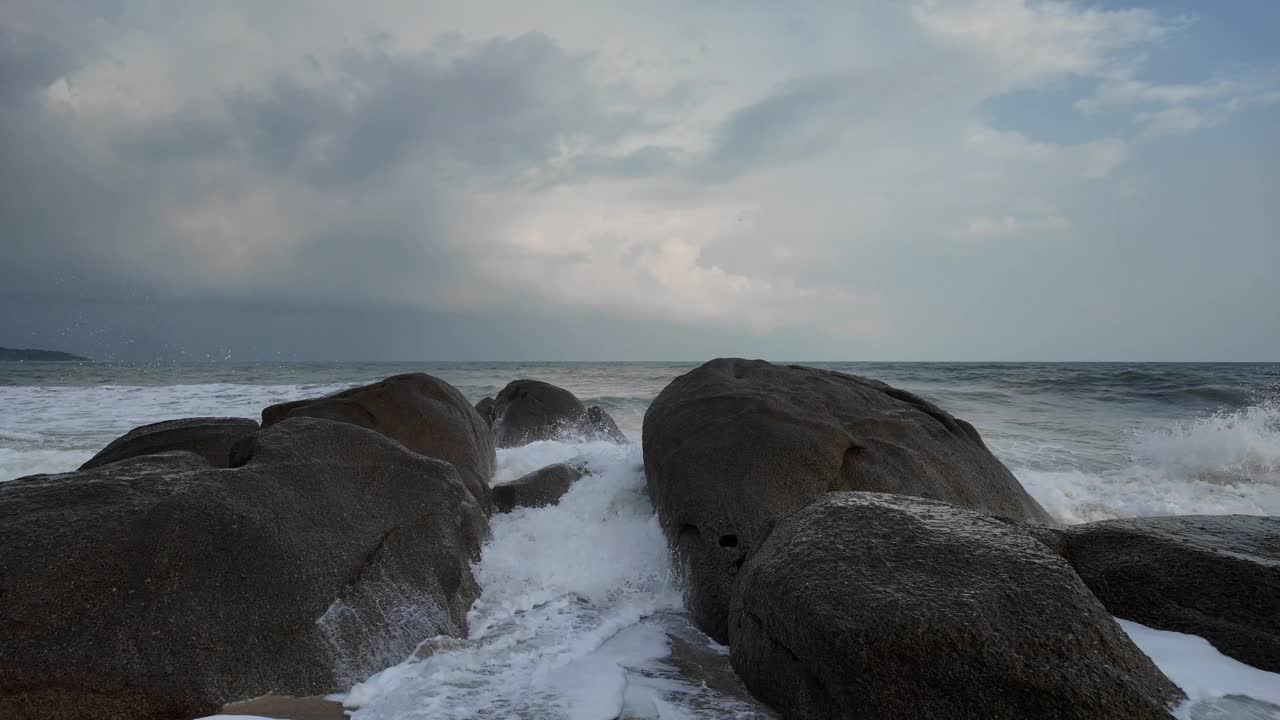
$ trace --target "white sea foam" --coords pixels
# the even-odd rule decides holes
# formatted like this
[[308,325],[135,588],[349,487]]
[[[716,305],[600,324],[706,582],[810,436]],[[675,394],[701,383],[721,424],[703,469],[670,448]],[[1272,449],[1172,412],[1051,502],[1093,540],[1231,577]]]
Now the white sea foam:
[[1221,720],[1280,720],[1280,674],[1262,671],[1223,655],[1206,640],[1197,636],[1153,629],[1130,621],[1118,619],[1120,625],[1140,649],[1149,656],[1164,673],[1187,694],[1188,700],[1177,715],[1188,720],[1214,719]]
[[1053,515],[1068,524],[1121,517],[1181,514],[1247,514],[1280,515],[1280,406],[1265,404],[1136,433],[1131,441],[1129,462],[1121,467],[1103,472],[1072,469],[1043,470],[1019,468],[1017,457],[1007,460],[1025,487]]
[[73,470],[112,440],[137,426],[181,417],[216,416],[258,418],[263,407],[275,403],[322,395],[346,388],[347,384],[275,385],[269,386],[218,383],[206,384],[137,386],[115,385],[87,386],[3,386],[0,392],[0,482],[36,473],[59,473]]
[[540,442],[522,448],[499,451],[498,483],[553,462],[584,463],[591,473],[577,482],[555,507],[519,510],[492,518],[493,534],[475,571],[483,592],[469,615],[470,638],[464,641],[436,639],[423,644],[416,657],[386,670],[353,688],[344,698],[358,720],[392,720],[513,717],[582,720],[603,720],[620,716],[644,718],[752,717],[752,709],[703,687],[686,684],[664,669],[663,659],[669,654],[669,638],[660,617],[681,608],[681,597],[671,575],[668,548],[645,492],[638,447],[597,442],[580,444]]
[[1140,432],[1134,442],[1135,461],[1164,476],[1194,479],[1209,483],[1229,485],[1243,482],[1276,486],[1280,486],[1280,404],[1268,403],[1253,406],[1234,412],[1221,412],[1197,421],[1178,423],[1168,427]]
[[10,480],[15,478],[38,474],[68,472],[74,470],[94,455],[94,450],[64,450],[40,448],[28,449],[8,448],[0,447],[0,481]]

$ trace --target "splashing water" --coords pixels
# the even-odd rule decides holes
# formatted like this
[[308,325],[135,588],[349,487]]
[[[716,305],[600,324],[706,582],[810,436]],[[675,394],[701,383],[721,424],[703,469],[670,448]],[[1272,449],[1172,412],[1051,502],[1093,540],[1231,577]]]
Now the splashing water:
[[1129,461],[1113,470],[1075,469],[1031,469],[1018,466],[1018,458],[1006,459],[1029,492],[1062,522],[1074,523],[1123,517],[1188,514],[1247,514],[1280,515],[1280,405],[1270,402],[1229,412],[1220,412],[1200,419],[1177,422],[1160,427],[1140,430],[1132,435]]
[[1137,461],[1163,475],[1226,485],[1248,482],[1280,486],[1280,404],[1272,402],[1233,412],[1219,412],[1201,420],[1176,424],[1170,427],[1140,433],[1136,438],[1134,450]]
[[493,536],[475,570],[483,592],[469,614],[469,639],[434,638],[423,643],[411,658],[352,688],[343,698],[358,720],[474,718],[527,718],[601,720],[616,718],[694,718],[769,717],[750,703],[685,679],[669,661],[674,643],[706,647],[709,640],[692,630],[681,614],[681,595],[672,577],[668,548],[645,492],[639,448],[599,442],[581,443],[542,442],[500,452],[495,485],[551,463],[569,461],[584,464],[589,472],[554,507],[521,509],[492,519]]

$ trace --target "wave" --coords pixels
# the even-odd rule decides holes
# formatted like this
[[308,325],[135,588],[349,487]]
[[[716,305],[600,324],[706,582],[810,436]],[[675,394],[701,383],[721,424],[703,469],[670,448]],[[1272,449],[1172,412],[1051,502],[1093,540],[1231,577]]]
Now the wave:
[[483,592],[468,615],[469,636],[466,640],[428,639],[411,657],[353,687],[343,699],[356,720],[397,720],[403,718],[498,718],[657,717],[656,708],[671,708],[660,715],[687,718],[759,717],[737,701],[698,684],[682,681],[667,660],[676,637],[671,624],[683,622],[681,595],[672,576],[669,550],[645,491],[639,448],[602,443],[541,442],[499,452],[496,484],[554,462],[582,462],[590,471],[553,507],[521,509],[491,518],[493,535],[474,571]]
[[95,454],[94,450],[72,449],[28,449],[22,450],[0,447],[0,482],[6,481],[31,475],[63,473],[73,471]]
[[1134,516],[1191,514],[1249,514],[1280,515],[1280,404],[1269,402],[1233,411],[1222,411],[1194,421],[1175,422],[1164,427],[1136,432],[1129,442],[1129,461],[1111,470],[1023,468],[1011,463],[1016,475],[1051,514],[1068,523]]
[[1171,397],[1182,397],[1190,400],[1203,401],[1231,406],[1238,406],[1247,404],[1252,398],[1251,393],[1238,389],[1214,385],[1206,385],[1179,389],[1165,394]]
[[1037,366],[986,375],[987,382],[1011,393],[1016,400],[1029,394],[1050,395],[1112,403],[1161,403],[1207,409],[1235,409],[1280,397],[1276,370],[1251,366],[1178,366],[1114,369],[1105,366],[1083,365],[1066,367]]
[[1189,478],[1215,482],[1250,482],[1280,485],[1280,403],[1270,402],[1231,412],[1219,412],[1200,420],[1179,423],[1157,430],[1136,434],[1133,449],[1135,462],[1170,477]]

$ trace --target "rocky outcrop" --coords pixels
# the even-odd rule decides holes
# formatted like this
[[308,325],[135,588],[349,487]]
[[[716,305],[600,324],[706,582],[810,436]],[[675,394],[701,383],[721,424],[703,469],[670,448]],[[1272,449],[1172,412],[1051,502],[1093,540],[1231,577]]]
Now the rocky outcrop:
[[611,416],[599,406],[589,406],[587,412],[585,424],[586,428],[585,433],[588,437],[605,440],[620,444],[625,444],[629,441]]
[[537,441],[567,438],[605,440],[623,444],[628,441],[610,416],[598,406],[587,407],[570,391],[542,381],[523,379],[511,382],[499,393],[494,402],[492,427],[496,445],[501,448],[516,447]]
[[417,454],[377,433],[350,424],[291,417],[240,442],[230,469],[216,469],[188,451],[146,455],[75,473],[34,476],[0,484],[0,638],[0,717],[24,720],[189,718],[216,712],[224,703],[269,694],[311,696],[334,692],[408,655],[423,637],[465,634],[465,614],[479,592],[470,570],[487,532],[487,522],[454,465]]
[[726,614],[735,574],[778,522],[832,490],[863,490],[931,498],[986,513],[1024,521],[1054,522],[985,446],[974,428],[921,398],[877,381],[824,370],[735,359],[718,359],[673,380],[651,404],[644,419],[643,440],[645,471],[652,500],[679,560],[686,587],[686,601],[700,627],[722,643],[726,636]]
[[202,417],[172,420],[137,427],[113,441],[79,468],[83,471],[132,457],[174,451],[189,451],[203,458],[213,467],[228,468],[231,449],[237,442],[259,430],[258,422],[249,419],[234,418]]
[[832,492],[783,521],[745,565],[733,596],[729,627],[732,666],[755,695],[795,720],[934,718],[1126,720],[1167,720],[1181,693],[1136,647],[1068,565],[1021,528],[985,515],[931,500],[878,493]]
[[475,409],[490,427],[493,423],[494,407],[495,400],[491,397],[485,397],[475,405]]
[[0,347],[0,362],[7,361],[26,362],[73,361],[90,362],[90,358],[65,352],[36,349],[17,349]]
[[398,442],[413,451],[452,463],[458,468],[469,490],[483,507],[488,504],[488,483],[495,470],[495,453],[489,426],[457,389],[436,377],[421,372],[393,376],[374,384],[352,388],[323,398],[278,404],[262,410],[262,424],[265,429],[286,418],[311,417],[350,423],[376,431]]
[[580,469],[561,463],[557,463],[529,473],[515,480],[492,487],[491,492],[492,507],[496,512],[505,513],[521,507],[540,507],[557,504],[561,498],[582,475]]
[[1112,614],[1152,627],[1202,636],[1225,654],[1265,671],[1280,672],[1280,516],[1205,516],[1149,517],[1089,523],[1055,531],[1056,541],[1049,541],[1066,559]]

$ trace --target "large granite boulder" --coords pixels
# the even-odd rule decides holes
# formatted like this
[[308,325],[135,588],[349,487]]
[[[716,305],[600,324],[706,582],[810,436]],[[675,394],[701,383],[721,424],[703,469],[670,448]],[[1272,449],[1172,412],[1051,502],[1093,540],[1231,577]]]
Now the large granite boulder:
[[290,417],[313,417],[349,423],[374,430],[400,443],[411,450],[452,463],[457,467],[472,494],[484,508],[488,502],[488,483],[495,470],[495,452],[489,426],[459,391],[439,378],[423,373],[395,375],[377,383],[356,387],[325,397],[273,405],[263,410],[261,423],[264,428]]
[[232,446],[259,429],[259,424],[254,420],[242,418],[202,417],[171,420],[137,427],[112,442],[81,466],[79,470],[86,470],[137,456],[182,450],[191,452],[203,458],[213,466],[223,468],[227,467]]
[[626,444],[627,439],[607,412],[597,406],[587,407],[570,391],[542,381],[523,379],[511,382],[498,394],[492,406],[493,432],[496,444],[499,448],[516,447],[537,441],[567,438],[576,439],[603,440]]
[[0,484],[0,638],[0,717],[15,720],[91,720],[189,718],[214,713],[226,702],[272,694],[310,696],[335,692],[409,655],[421,639],[439,634],[465,636],[467,611],[479,592],[470,570],[487,532],[487,521],[453,465],[415,453],[377,433],[349,424],[295,417],[257,433],[237,446],[232,469],[216,469],[188,451],[147,455],[80,472],[33,476]]
[[919,397],[877,381],[824,370],[735,359],[719,359],[708,362],[671,382],[645,412],[643,431],[644,464],[650,494],[677,557],[686,586],[686,601],[700,627],[722,643],[726,635],[725,621],[734,575],[778,522],[828,492],[838,490],[875,491],[936,499],[982,512],[1024,521],[1054,522],[988,450],[973,427]]
[[541,507],[557,504],[560,499],[583,474],[579,469],[563,463],[558,463],[541,468],[512,481],[494,486],[491,490],[492,507],[496,512],[505,513],[521,507]]
[[1167,720],[1182,694],[1133,643],[1070,567],[1023,529],[992,517],[932,500],[880,493],[834,492],[785,519],[744,566],[733,596],[729,627],[732,666],[755,695],[795,720],[935,718],[1007,720]]
[[1050,541],[1112,614],[1152,627],[1202,636],[1222,652],[1256,668],[1280,673],[1280,516],[1202,516],[1151,517],[1093,522],[1054,531],[1056,542]]

